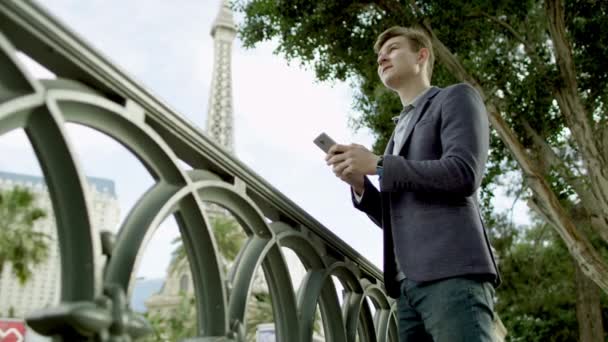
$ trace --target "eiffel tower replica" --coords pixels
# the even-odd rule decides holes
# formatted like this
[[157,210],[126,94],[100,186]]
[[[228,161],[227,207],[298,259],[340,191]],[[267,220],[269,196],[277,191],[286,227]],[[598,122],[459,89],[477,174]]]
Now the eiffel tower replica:
[[[219,12],[211,28],[211,35],[214,39],[214,60],[211,84],[208,103],[208,110],[206,124],[206,134],[215,142],[222,146],[228,153],[234,153],[234,126],[231,69],[231,58],[233,42],[237,32],[232,11],[227,0],[222,0]],[[207,214],[210,219],[229,215],[226,210],[216,205],[210,204],[206,204],[205,209]]]
[[211,30],[211,34],[214,39],[214,61],[212,79],[209,97],[209,101],[206,128],[207,135],[213,140],[225,148],[228,152],[233,153],[234,147],[232,83],[231,74],[231,58],[233,41],[237,33],[232,11],[227,0],[222,0],[219,14],[215,20]]

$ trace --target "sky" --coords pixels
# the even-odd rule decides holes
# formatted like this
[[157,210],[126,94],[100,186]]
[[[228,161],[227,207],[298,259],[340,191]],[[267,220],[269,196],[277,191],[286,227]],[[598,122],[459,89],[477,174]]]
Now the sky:
[[[381,231],[363,214],[352,207],[348,187],[334,176],[323,160],[324,154],[311,142],[319,133],[325,132],[337,141],[343,143],[355,142],[371,147],[374,137],[365,129],[355,132],[349,125],[349,119],[357,114],[351,109],[353,92],[347,83],[316,82],[313,72],[294,63],[288,64],[282,57],[272,54],[277,42],[263,43],[253,49],[245,50],[237,36],[233,46],[232,74],[235,129],[235,153],[240,160],[369,260],[380,268],[382,257]],[[44,7],[107,58],[193,124],[204,129],[213,61],[213,41],[209,30],[219,9],[220,0],[181,0],[177,2],[156,0],[44,0]],[[68,134],[86,175],[115,180],[122,219],[137,200],[153,183],[152,179],[133,155],[111,139],[88,128],[69,125]],[[164,276],[173,247],[170,242],[178,234],[176,222],[169,218],[155,234],[147,247],[137,272],[139,277],[156,278]],[[12,158],[0,158],[0,170],[36,174],[41,173],[24,132],[16,131],[0,137],[0,155],[8,155]],[[514,220],[519,223],[527,222],[524,205],[517,203]],[[503,209],[511,206],[513,200],[499,195],[495,206]],[[31,72],[38,77],[49,75],[28,61]],[[237,26],[242,18],[236,14]]]

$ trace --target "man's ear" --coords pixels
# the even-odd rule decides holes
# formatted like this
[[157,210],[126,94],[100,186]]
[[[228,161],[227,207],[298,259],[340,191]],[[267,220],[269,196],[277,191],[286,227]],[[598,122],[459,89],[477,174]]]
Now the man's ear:
[[429,50],[426,48],[421,48],[418,53],[417,60],[417,62],[421,64],[427,61],[429,57]]

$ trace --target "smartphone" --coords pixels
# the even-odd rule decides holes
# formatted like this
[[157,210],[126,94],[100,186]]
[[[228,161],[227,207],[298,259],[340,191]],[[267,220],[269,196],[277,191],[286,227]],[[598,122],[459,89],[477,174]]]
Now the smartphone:
[[325,133],[321,133],[317,138],[315,138],[313,142],[326,153],[328,153],[329,149],[334,145],[337,143]]

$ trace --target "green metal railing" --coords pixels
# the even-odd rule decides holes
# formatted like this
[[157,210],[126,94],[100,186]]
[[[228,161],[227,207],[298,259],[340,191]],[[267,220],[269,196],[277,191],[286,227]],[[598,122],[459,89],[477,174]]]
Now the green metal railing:
[[[193,336],[192,341],[243,341],[246,305],[255,271],[259,267],[263,268],[272,302],[278,341],[311,341],[317,303],[321,311],[326,341],[397,341],[394,301],[388,298],[383,290],[381,272],[367,260],[274,188],[132,80],[36,4],[21,0],[1,0],[0,8],[0,135],[19,129],[25,130],[43,170],[55,213],[61,257],[61,293],[59,306],[35,312],[26,320],[38,332],[61,341],[131,341],[150,332],[150,326],[144,318],[130,309],[126,298],[138,257],[149,237],[166,217],[175,214],[193,275],[198,322],[198,336]],[[67,122],[84,125],[106,134],[132,151],[154,177],[155,185],[141,197],[122,225],[117,235],[101,234],[92,226],[84,176],[65,131]],[[203,206],[204,201],[218,204],[232,213],[248,235],[232,272],[225,274],[220,266],[217,248]],[[308,271],[297,293],[293,288],[281,247],[291,248]],[[17,58],[18,50],[57,75],[55,80],[42,81],[32,77]],[[338,295],[332,277],[339,279],[346,293]],[[193,168],[187,172],[180,161]]]

